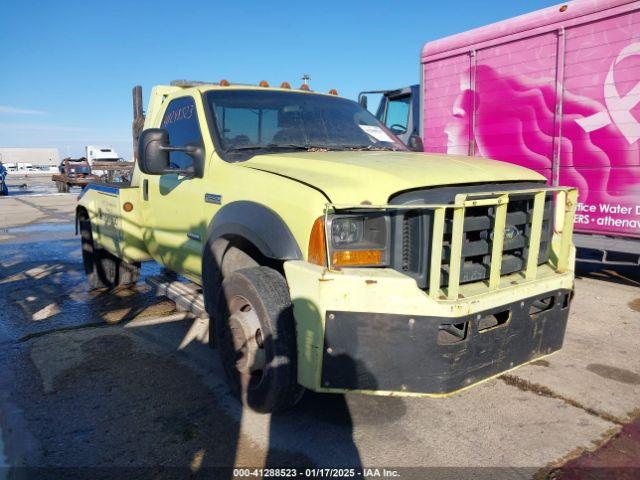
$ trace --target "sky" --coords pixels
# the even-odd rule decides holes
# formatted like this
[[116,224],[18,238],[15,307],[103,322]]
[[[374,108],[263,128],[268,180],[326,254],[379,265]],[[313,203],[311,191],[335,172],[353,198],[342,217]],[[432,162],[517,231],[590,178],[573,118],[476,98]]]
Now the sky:
[[131,159],[132,86],[142,84],[145,106],[151,87],[178,79],[256,83],[264,79],[275,85],[287,80],[295,87],[304,73],[309,74],[312,89],[325,92],[335,87],[343,97],[355,99],[360,90],[395,88],[419,82],[419,52],[425,42],[559,3],[552,0],[462,0],[443,2],[406,0],[401,2],[371,0],[277,1],[235,0],[143,1],[72,1],[2,0],[0,7],[0,147],[58,147],[61,156],[83,156],[85,145],[113,146],[124,158]]

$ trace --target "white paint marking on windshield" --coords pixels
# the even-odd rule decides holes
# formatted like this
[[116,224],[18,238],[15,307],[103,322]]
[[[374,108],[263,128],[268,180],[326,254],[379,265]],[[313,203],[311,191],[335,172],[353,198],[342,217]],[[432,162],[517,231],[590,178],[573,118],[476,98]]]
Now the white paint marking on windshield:
[[381,128],[377,126],[365,125],[360,124],[359,127],[366,133],[374,138],[379,141],[387,142],[391,142],[393,141]]

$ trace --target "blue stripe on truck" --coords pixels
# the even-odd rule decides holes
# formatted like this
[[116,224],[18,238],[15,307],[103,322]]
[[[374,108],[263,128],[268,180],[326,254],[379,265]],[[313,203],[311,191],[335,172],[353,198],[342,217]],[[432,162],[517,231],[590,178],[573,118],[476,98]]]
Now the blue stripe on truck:
[[79,200],[88,190],[92,189],[104,193],[112,195],[119,196],[119,187],[113,187],[104,185],[94,184],[87,184],[82,191],[78,198]]

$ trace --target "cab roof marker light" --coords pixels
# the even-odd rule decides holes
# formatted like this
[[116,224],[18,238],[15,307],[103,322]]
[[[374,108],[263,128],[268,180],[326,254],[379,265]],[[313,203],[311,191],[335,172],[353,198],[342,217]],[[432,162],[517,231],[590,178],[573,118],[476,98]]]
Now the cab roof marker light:
[[299,90],[308,91],[310,91],[310,88],[308,84],[302,84],[299,88]]
[[338,95],[338,91],[336,89],[332,89],[327,92],[331,95],[336,95],[336,96]]
[[262,87],[269,87],[269,83],[265,80],[263,80],[259,82],[259,86]]
[[223,80],[220,80],[219,85],[222,86],[229,86],[230,84],[231,83],[227,80],[225,79],[221,79]]
[[280,88],[286,89],[290,89],[291,88],[291,84],[290,86],[289,82],[283,81],[280,86]]

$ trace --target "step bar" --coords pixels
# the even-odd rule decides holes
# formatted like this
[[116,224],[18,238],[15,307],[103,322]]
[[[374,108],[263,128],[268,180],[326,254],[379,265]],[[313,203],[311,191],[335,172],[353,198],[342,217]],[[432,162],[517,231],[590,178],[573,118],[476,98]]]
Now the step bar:
[[165,296],[174,302],[178,311],[187,312],[198,318],[208,318],[205,308],[204,299],[202,292],[202,288],[198,285],[187,280],[180,279],[176,274],[166,273],[165,274],[150,276],[145,279],[146,283],[155,288],[157,296]]

